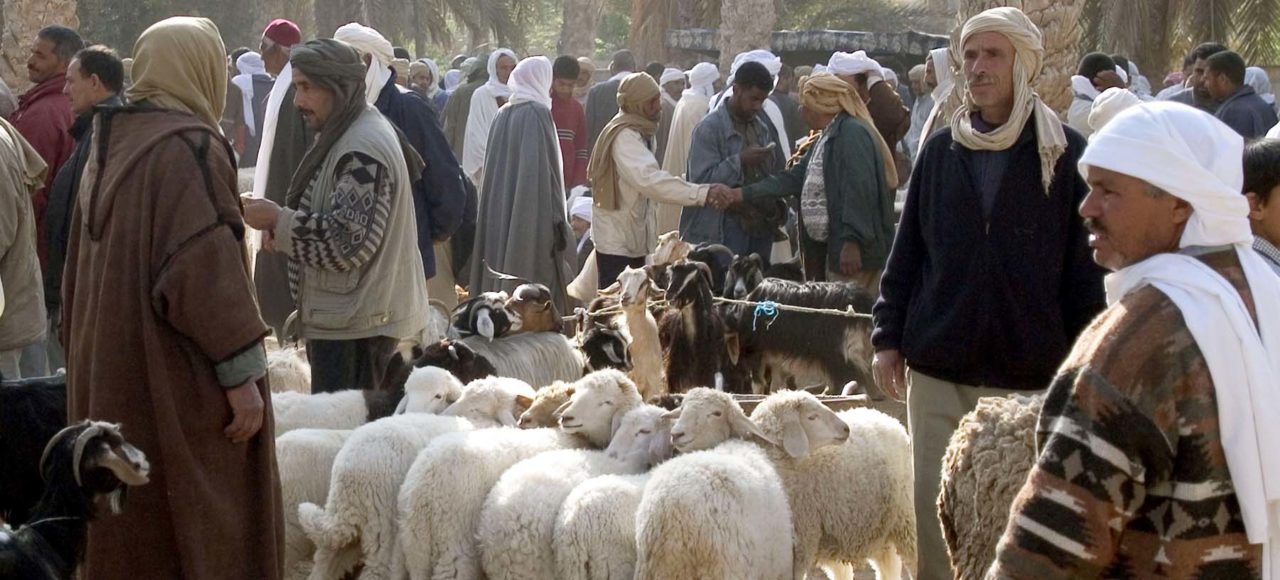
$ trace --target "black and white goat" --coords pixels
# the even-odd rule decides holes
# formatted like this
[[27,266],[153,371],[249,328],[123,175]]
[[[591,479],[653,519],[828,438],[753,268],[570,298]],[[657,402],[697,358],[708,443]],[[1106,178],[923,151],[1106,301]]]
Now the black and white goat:
[[[778,380],[794,390],[799,385],[823,384],[834,388],[852,381],[872,389],[871,364],[874,352],[870,342],[872,323],[869,318],[798,312],[781,310],[771,314],[751,307],[733,306],[725,309],[731,333],[737,333],[742,361],[755,375],[753,383],[767,392]],[[844,311],[850,306],[856,313],[869,313],[874,302],[871,294],[855,285],[842,283],[801,283],[765,278],[744,300],[757,303],[772,302],[777,304]]]
[[690,259],[671,266],[671,279],[666,295],[673,309],[663,316],[659,324],[659,341],[665,346],[664,365],[669,393],[682,393],[692,388],[722,385],[729,392],[751,392],[749,376],[744,380],[742,373],[736,372],[738,345],[727,342],[725,322],[714,303],[711,289],[713,282],[711,269],[704,263]]
[[450,331],[450,338],[464,338],[478,336],[491,340],[520,331],[522,326],[520,318],[508,308],[507,304],[510,298],[505,292],[485,292],[460,304],[454,309]]
[[96,500],[106,496],[112,513],[122,513],[128,487],[148,484],[149,465],[144,454],[124,439],[117,424],[85,421],[59,431],[48,443],[39,462],[41,475],[46,483],[44,491],[28,523],[12,533],[0,529],[0,580],[71,579],[84,553],[88,523],[96,516]]
[[726,274],[722,296],[738,300],[743,300],[761,283],[768,278],[801,282],[805,281],[800,255],[787,262],[771,264],[766,268],[763,260],[756,252],[745,256],[736,256]]
[[[711,282],[711,292],[718,297],[725,287],[725,280],[735,257],[734,252],[722,244],[700,243],[689,252],[687,260],[702,263],[707,266]],[[675,284],[675,277],[674,273],[670,275],[669,284]]]
[[578,336],[578,347],[585,359],[584,374],[608,368],[616,369],[625,372],[632,371],[633,363],[629,353],[629,342],[624,331],[615,320],[605,321],[587,321],[580,325],[580,332]]
[[0,380],[0,519],[14,526],[24,523],[43,492],[44,485],[40,477],[39,463],[41,455],[51,438],[66,426],[66,378],[64,373],[50,377],[8,381]]
[[436,367],[447,370],[466,385],[475,380],[495,375],[496,369],[490,361],[459,340],[446,338],[426,345],[406,344],[392,356],[381,390],[391,392],[403,392],[404,386],[413,368]]

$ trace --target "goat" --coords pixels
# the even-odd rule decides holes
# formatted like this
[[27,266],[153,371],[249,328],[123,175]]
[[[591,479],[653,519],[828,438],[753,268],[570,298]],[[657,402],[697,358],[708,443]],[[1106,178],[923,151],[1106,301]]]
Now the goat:
[[659,339],[657,323],[647,306],[649,297],[659,291],[643,269],[635,269],[627,267],[617,279],[621,288],[620,299],[624,317],[631,340],[627,350],[632,362],[632,368],[629,375],[636,384],[643,399],[648,400],[662,397],[667,394],[667,386],[663,374],[662,347]]
[[629,342],[624,332],[615,321],[597,322],[590,322],[578,336],[578,348],[584,357],[584,374],[602,369],[613,368],[626,372],[632,370],[633,366],[628,347]]
[[547,331],[560,332],[564,329],[561,316],[553,301],[551,292],[544,284],[522,284],[515,289],[506,303],[506,307],[515,314],[520,322],[519,332],[540,332]]
[[664,363],[669,393],[682,393],[692,388],[723,383],[726,390],[737,392],[749,391],[749,386],[730,370],[737,365],[737,345],[727,342],[725,322],[713,303],[711,270],[705,263],[687,260],[671,266],[671,283],[666,294],[674,309],[664,315],[659,325],[659,336],[662,344],[667,345]]
[[[759,317],[752,308],[735,306],[725,309],[730,332],[738,334],[741,359],[755,376],[753,382],[764,391],[769,389],[775,380],[785,380],[793,390],[797,383],[806,384],[843,385],[850,381],[865,386],[873,385],[871,362],[874,352],[870,343],[872,324],[869,319],[811,313],[785,311],[770,319]],[[852,307],[855,312],[869,313],[875,297],[853,284],[819,282],[801,283],[765,278],[745,299],[751,302],[767,302],[812,308],[842,310]]]
[[[724,289],[725,279],[734,259],[734,252],[722,244],[700,243],[689,252],[687,259],[691,261],[700,262],[708,266],[712,292],[717,295]],[[674,283],[674,272],[670,281]]]
[[422,346],[415,343],[399,350],[392,356],[381,390],[390,392],[403,391],[405,382],[414,368],[420,368],[429,366],[442,368],[450,372],[464,384],[496,374],[495,366],[485,357],[478,354],[462,341],[447,338]]
[[16,526],[27,521],[31,509],[41,497],[44,485],[40,477],[39,459],[49,440],[66,426],[66,377],[61,373],[51,377],[0,382],[0,467],[0,519]]
[[521,330],[522,326],[519,317],[506,307],[509,297],[505,292],[485,292],[458,305],[453,312],[453,320],[450,330],[451,338],[463,338],[477,335],[492,340]]
[[96,500],[106,496],[112,513],[122,513],[128,487],[147,484],[150,467],[144,454],[121,437],[119,426],[102,422],[85,421],[57,432],[45,448],[39,462],[39,470],[47,485],[27,524],[12,533],[0,529],[0,580],[26,580],[36,578],[71,579],[84,553],[88,522],[96,517]]
[[756,252],[746,256],[736,256],[733,261],[726,275],[723,291],[724,297],[740,300],[744,300],[750,292],[766,279],[775,279],[801,282],[805,281],[804,275],[799,256],[787,262],[775,263],[766,267],[762,258]]

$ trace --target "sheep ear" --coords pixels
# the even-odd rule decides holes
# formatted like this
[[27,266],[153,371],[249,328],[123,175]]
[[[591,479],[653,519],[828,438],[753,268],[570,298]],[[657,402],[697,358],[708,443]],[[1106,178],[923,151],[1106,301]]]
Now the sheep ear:
[[792,458],[802,458],[808,455],[810,448],[808,436],[799,419],[794,413],[788,413],[782,424],[782,448]]
[[682,412],[682,408],[678,407],[672,410],[667,411],[661,415],[662,420],[675,421],[680,418]]
[[777,441],[763,433],[756,424],[749,419],[746,415],[739,410],[731,410],[728,414],[730,423],[733,430],[741,439],[749,439],[750,436],[754,436],[771,445],[778,445]]
[[516,395],[515,402],[516,410],[520,412],[517,414],[522,414],[532,406],[534,399],[524,395]]
[[452,390],[445,395],[445,401],[450,404],[457,402],[460,398],[462,394],[460,390]]
[[614,411],[611,422],[610,433],[610,440],[617,433],[621,426],[625,412],[625,411],[619,409]]
[[393,414],[398,415],[404,414],[407,410],[407,403],[409,398],[407,394],[401,397]]
[[656,429],[648,447],[649,465],[656,465],[672,457],[673,451],[672,439],[670,433],[670,428],[669,424],[665,430],[661,427]]

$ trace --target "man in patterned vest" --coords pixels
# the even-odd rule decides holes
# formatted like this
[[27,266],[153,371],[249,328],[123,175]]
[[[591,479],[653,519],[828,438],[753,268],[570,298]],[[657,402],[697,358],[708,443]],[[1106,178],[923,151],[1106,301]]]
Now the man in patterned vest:
[[292,178],[284,209],[268,199],[245,201],[245,222],[267,233],[264,246],[290,256],[290,286],[299,307],[299,334],[306,339],[312,370],[312,392],[378,388],[399,340],[420,336],[426,324],[427,292],[414,219],[411,175],[421,175],[424,162],[387,119],[366,103],[365,66],[357,50],[340,41],[325,39],[294,46],[290,54],[296,105],[318,137]]

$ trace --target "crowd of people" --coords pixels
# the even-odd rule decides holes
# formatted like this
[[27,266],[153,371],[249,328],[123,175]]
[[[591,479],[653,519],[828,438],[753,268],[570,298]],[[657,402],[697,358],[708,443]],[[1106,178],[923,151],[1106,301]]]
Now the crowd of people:
[[269,23],[257,49],[228,49],[209,19],[174,16],[148,28],[125,58],[63,26],[47,26],[31,41],[28,88],[9,111],[0,97],[0,297],[0,374],[11,379],[67,370],[69,418],[122,422],[156,467],[151,486],[136,490],[129,513],[90,527],[82,577],[278,578],[282,532],[263,339],[270,334],[306,341],[314,392],[378,387],[400,342],[424,337],[430,298],[455,306],[458,292],[512,291],[519,278],[547,285],[560,312],[573,311],[575,278],[604,289],[627,267],[642,267],[663,232],[770,261],[802,260],[806,280],[852,283],[879,296],[873,312],[876,383],[905,404],[914,455],[919,579],[951,576],[936,507],[943,453],[952,434],[981,397],[1048,392],[1037,433],[1039,457],[1014,505],[991,575],[1016,578],[1271,577],[1280,565],[1280,457],[1270,450],[1280,437],[1280,209],[1280,126],[1268,76],[1219,43],[1199,44],[1157,93],[1132,61],[1120,55],[1086,54],[1070,84],[1075,98],[1062,118],[1033,89],[1045,57],[1041,32],[1018,8],[997,8],[968,19],[951,47],[934,50],[898,84],[898,75],[862,51],[833,53],[827,63],[793,68],[765,49],[737,54],[727,72],[705,61],[685,70],[615,52],[602,82],[589,56],[521,56],[506,47],[440,64],[395,46],[377,30],[354,22],[312,41],[287,19]]

